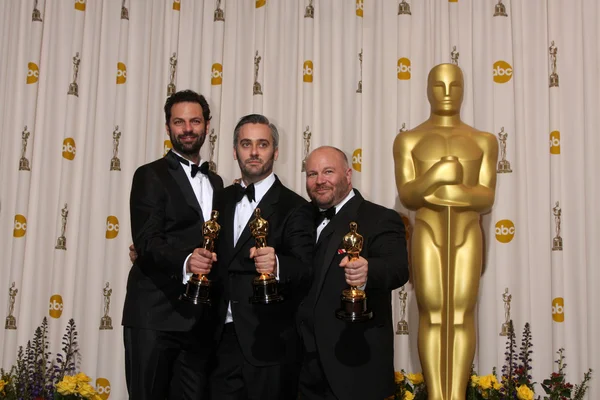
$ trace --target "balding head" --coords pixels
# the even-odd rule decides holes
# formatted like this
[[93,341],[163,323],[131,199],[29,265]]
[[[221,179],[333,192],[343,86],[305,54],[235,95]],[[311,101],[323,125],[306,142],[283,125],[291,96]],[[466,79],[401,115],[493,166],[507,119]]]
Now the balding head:
[[348,164],[348,160],[344,152],[335,147],[329,146],[323,146],[312,151],[307,158],[306,163],[306,187],[310,198],[318,207],[324,209],[329,208],[338,204],[346,197],[352,188],[351,178],[352,176],[352,171]]

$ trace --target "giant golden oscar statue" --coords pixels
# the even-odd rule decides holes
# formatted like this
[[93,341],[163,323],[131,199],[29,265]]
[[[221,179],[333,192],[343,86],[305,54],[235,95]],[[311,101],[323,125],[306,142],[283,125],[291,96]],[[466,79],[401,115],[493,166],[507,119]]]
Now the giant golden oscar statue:
[[474,314],[478,293],[483,255],[483,239],[479,215],[489,211],[494,203],[498,149],[496,137],[489,133],[479,131],[461,122],[460,113],[464,85],[462,71],[455,64],[440,64],[429,72],[427,92],[431,108],[430,118],[416,128],[398,134],[394,143],[395,177],[400,200],[409,209],[417,211],[411,242],[412,275],[419,311],[418,350],[427,386],[429,400],[453,400],[464,399],[476,345]]

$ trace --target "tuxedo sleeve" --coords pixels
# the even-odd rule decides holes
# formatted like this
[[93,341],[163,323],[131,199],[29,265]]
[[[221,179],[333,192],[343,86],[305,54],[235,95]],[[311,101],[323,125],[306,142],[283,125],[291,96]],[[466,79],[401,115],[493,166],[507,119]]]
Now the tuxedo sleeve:
[[167,242],[165,231],[167,194],[163,184],[153,170],[149,168],[141,167],[134,174],[130,198],[130,207],[132,234],[134,245],[140,260],[139,265],[143,268],[148,265],[157,266],[161,268],[168,268],[178,275],[181,275],[181,267],[189,253],[189,249],[176,249]]
[[405,228],[403,222],[397,213],[391,210],[385,210],[381,218],[377,220],[375,232],[368,241],[369,249],[367,260],[368,262],[368,275],[366,289],[393,290],[405,284],[408,280],[409,276],[407,247],[405,235]]

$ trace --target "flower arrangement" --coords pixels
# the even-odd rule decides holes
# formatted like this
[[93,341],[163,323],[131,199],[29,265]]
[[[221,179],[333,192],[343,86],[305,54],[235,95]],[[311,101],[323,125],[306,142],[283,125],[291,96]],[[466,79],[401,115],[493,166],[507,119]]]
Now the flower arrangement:
[[46,400],[101,399],[89,383],[91,379],[82,373],[76,374],[76,366],[80,360],[76,327],[73,319],[69,320],[62,342],[62,352],[57,354],[53,360],[48,349],[48,323],[45,317],[41,325],[36,329],[33,340],[29,340],[24,350],[21,345],[18,350],[16,364],[7,371],[0,369],[0,400],[18,400],[23,399]]
[[[472,370],[466,396],[467,400],[557,400],[582,400],[587,390],[591,378],[592,370],[588,370],[579,384],[573,385],[566,380],[564,349],[558,349],[558,371],[551,374],[550,378],[544,380],[540,385],[545,393],[544,397],[535,397],[535,382],[532,382],[531,370],[533,347],[530,325],[526,323],[524,328],[520,347],[518,352],[512,321],[510,321],[509,334],[505,354],[505,364],[502,368],[500,380],[498,380],[495,367],[490,375],[479,376]],[[396,393],[385,400],[427,400],[426,385],[421,374],[406,374],[403,370],[396,373]]]

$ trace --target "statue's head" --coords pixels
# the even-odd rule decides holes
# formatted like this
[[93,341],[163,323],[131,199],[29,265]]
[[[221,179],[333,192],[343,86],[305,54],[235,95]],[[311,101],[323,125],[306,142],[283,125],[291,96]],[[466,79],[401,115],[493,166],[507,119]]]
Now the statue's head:
[[427,91],[428,97],[431,107],[431,113],[439,115],[454,115],[459,113],[463,98],[464,83],[462,71],[456,64],[440,64],[432,68],[428,76],[428,82]]

